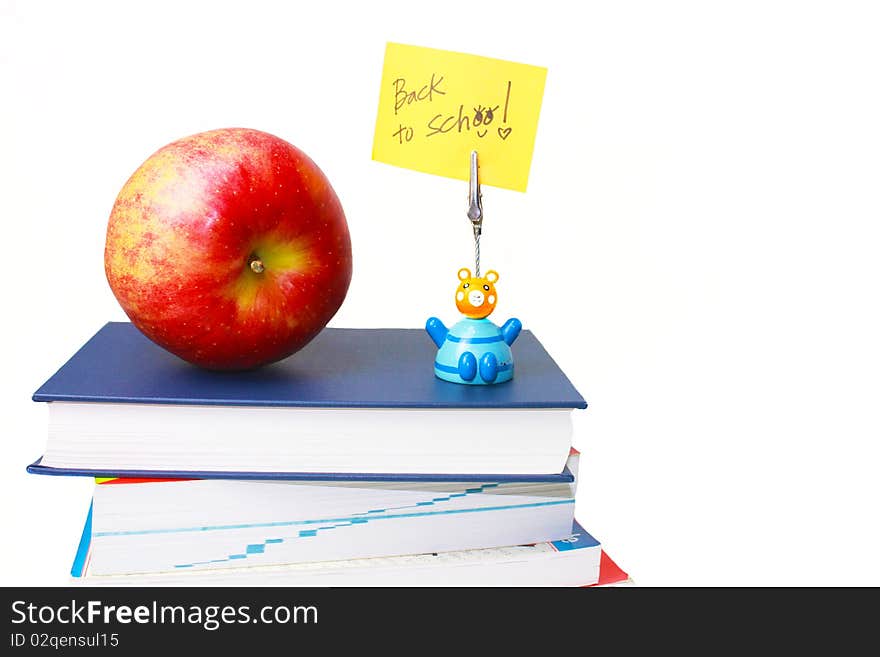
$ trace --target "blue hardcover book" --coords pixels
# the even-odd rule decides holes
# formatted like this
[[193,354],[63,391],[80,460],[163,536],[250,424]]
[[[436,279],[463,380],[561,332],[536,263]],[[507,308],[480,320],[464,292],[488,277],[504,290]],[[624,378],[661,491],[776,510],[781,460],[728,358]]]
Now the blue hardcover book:
[[567,464],[560,473],[540,474],[486,474],[472,473],[454,474],[432,473],[342,473],[320,472],[279,472],[179,470],[116,470],[85,468],[63,468],[44,466],[41,458],[26,467],[27,473],[54,476],[82,476],[98,478],[118,478],[142,480],[177,479],[219,479],[264,481],[363,482],[483,482],[488,481],[510,483],[571,483],[575,481],[575,475]]
[[109,322],[34,393],[33,399],[49,406],[49,436],[44,457],[29,470],[43,474],[71,474],[139,476],[227,473],[283,475],[453,475],[461,482],[467,474],[483,480],[489,475],[561,475],[572,444],[571,411],[586,408],[586,402],[534,335],[524,330],[516,344],[516,376],[508,383],[486,386],[459,385],[438,379],[433,373],[434,344],[422,329],[325,329],[302,350],[278,363],[247,372],[213,372],[193,366],[154,344],[129,322]]
[[436,349],[427,333],[419,329],[354,329],[326,328],[300,351],[277,363],[253,371],[231,373],[208,371],[187,363],[150,341],[130,322],[109,322],[33,394],[34,402],[106,402],[111,403],[338,408],[424,408],[435,409],[586,408],[585,401],[531,331],[523,330],[516,343],[516,377],[506,384],[479,386],[454,385],[432,375]]

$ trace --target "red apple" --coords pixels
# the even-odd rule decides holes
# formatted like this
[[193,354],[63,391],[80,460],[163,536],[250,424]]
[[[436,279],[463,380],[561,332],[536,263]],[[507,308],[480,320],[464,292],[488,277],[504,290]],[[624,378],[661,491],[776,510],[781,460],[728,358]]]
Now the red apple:
[[352,265],[350,237],[343,209],[327,178],[314,162],[298,148],[271,134],[251,129],[229,128],[196,134],[168,144],[149,157],[131,176],[117,197],[109,219],[105,251],[105,269],[109,285],[128,317],[148,338],[185,360],[208,369],[227,370],[249,369],[283,359],[302,348],[323,329],[342,304],[350,284]]

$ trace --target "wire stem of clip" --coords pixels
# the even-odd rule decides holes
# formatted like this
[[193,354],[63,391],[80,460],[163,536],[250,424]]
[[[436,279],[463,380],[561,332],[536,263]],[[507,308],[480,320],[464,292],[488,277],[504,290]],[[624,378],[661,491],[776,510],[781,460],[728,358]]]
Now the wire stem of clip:
[[481,275],[480,270],[480,239],[482,228],[483,215],[482,198],[479,180],[478,155],[476,149],[470,153],[470,169],[469,182],[468,205],[467,215],[472,224],[474,236],[475,248],[475,274],[478,279]]

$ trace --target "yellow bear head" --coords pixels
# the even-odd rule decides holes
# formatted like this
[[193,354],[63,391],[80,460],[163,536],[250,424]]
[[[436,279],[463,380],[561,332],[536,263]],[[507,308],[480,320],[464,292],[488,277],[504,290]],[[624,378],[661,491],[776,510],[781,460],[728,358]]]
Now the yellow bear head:
[[473,277],[469,269],[463,268],[458,271],[460,282],[456,292],[456,305],[459,311],[467,317],[474,319],[483,319],[492,313],[497,303],[497,296],[494,284],[498,279],[498,274],[493,270],[488,271],[483,277]]

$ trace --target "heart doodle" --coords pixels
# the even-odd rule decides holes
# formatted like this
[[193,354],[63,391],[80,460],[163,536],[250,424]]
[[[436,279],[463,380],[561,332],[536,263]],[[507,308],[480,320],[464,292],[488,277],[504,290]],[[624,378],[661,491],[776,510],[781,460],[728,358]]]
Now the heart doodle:
[[503,128],[499,127],[498,129],[498,133],[500,137],[504,140],[508,137],[512,130],[512,128],[511,127]]

